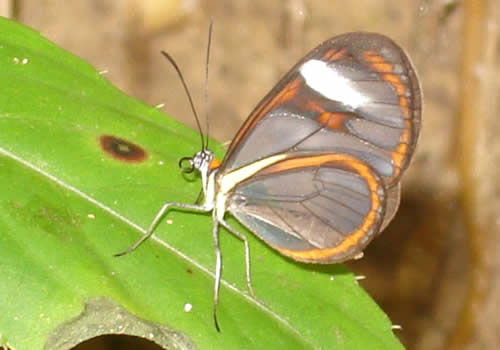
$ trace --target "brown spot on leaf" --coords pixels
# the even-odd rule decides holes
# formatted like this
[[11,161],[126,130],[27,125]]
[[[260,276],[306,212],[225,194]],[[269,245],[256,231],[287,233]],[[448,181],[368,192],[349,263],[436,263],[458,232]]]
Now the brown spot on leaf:
[[147,154],[145,150],[139,146],[131,142],[114,136],[108,135],[103,135],[99,137],[100,144],[103,150],[114,158],[121,161],[127,162],[131,162],[135,163],[144,161],[147,157]]

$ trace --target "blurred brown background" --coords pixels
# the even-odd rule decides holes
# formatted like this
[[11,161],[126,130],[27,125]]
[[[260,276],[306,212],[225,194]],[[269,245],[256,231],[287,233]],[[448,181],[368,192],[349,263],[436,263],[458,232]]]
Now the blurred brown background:
[[221,141],[228,141],[257,102],[302,55],[325,39],[347,31],[361,30],[385,33],[406,48],[420,74],[425,98],[422,135],[416,156],[404,180],[401,208],[393,223],[366,251],[364,259],[349,264],[349,268],[366,277],[362,284],[402,330],[397,332],[404,344],[410,349],[498,349],[500,342],[500,185],[500,78],[500,2],[496,0],[404,0],[400,1],[378,0],[335,1],[313,0],[205,0],[75,0],[0,0],[2,15],[9,16],[39,31],[45,36],[92,63],[99,70],[107,70],[107,78],[127,93],[153,105],[165,103],[164,112],[185,123],[195,125],[178,78],[159,52],[164,49],[173,55],[181,67],[200,112],[204,115],[205,57],[209,16],[215,20],[210,68],[208,112],[212,136]]

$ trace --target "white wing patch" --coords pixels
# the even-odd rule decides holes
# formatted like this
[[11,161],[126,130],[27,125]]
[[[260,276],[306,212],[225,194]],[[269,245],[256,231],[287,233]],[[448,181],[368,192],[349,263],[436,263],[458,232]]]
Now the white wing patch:
[[310,88],[329,99],[340,102],[354,109],[366,104],[370,99],[358,91],[349,80],[342,76],[333,66],[329,66],[326,62],[319,60],[311,59],[303,64],[300,68],[300,73],[304,78],[306,83]]

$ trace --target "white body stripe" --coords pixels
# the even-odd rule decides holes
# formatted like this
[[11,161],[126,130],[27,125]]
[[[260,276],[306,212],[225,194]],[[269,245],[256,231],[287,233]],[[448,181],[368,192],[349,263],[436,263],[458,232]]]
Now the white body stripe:
[[[214,185],[215,187],[215,177],[213,172],[209,178],[206,195],[205,207],[212,207],[216,210],[218,219],[222,221],[226,210],[226,203],[229,192],[239,183],[252,176],[259,171],[266,167],[286,158],[287,154],[279,154],[274,156],[268,157],[249,164],[243,167],[223,175],[218,181],[219,183],[219,191],[215,194]],[[214,202],[214,195],[216,195],[215,204],[211,204]]]
[[323,61],[312,59],[303,64],[299,70],[307,85],[316,92],[331,100],[340,102],[354,109],[366,104],[370,99],[358,91],[349,80],[345,78],[336,70],[334,66],[330,65]]
[[219,181],[220,188],[220,192],[226,194],[239,183],[248,178],[252,176],[259,171],[277,162],[286,158],[288,156],[285,154],[279,154],[277,155],[271,156],[249,164],[241,168],[232,171],[228,173],[223,175]]

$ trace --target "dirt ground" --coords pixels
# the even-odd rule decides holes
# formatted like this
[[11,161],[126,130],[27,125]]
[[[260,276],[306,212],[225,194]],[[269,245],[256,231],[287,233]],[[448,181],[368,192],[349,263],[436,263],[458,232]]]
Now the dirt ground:
[[[229,140],[254,106],[288,69],[310,49],[331,36],[345,32],[362,30],[385,33],[406,48],[420,75],[425,98],[422,134],[416,156],[404,179],[402,203],[396,218],[384,234],[367,249],[364,259],[349,264],[349,268],[368,277],[361,283],[389,315],[393,323],[403,325],[399,336],[408,349],[495,349],[500,340],[498,315],[500,311],[499,269],[500,259],[497,255],[500,230],[500,143],[496,137],[500,132],[498,118],[500,95],[499,3],[494,0],[474,2],[487,9],[479,14],[470,1],[386,0],[331,1],[317,0],[296,0],[272,1],[260,0],[220,1],[172,0],[126,1],[98,0],[74,1],[54,0],[16,1],[14,18],[35,29],[65,48],[89,61],[99,70],[108,70],[107,78],[127,93],[153,105],[165,103],[164,112],[189,125],[195,125],[187,100],[176,75],[159,52],[165,50],[175,57],[181,67],[199,110],[204,114],[205,56],[209,18],[213,17],[214,27],[208,85],[209,97],[208,112],[212,136],[221,141]],[[481,61],[475,66],[482,84],[466,86],[466,53],[477,52]],[[472,19],[477,18],[478,33],[471,37],[466,30]],[[473,116],[464,112],[464,101],[475,107]],[[477,50],[467,50],[468,45],[479,45]],[[471,91],[479,95],[469,101]]]

